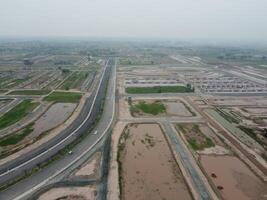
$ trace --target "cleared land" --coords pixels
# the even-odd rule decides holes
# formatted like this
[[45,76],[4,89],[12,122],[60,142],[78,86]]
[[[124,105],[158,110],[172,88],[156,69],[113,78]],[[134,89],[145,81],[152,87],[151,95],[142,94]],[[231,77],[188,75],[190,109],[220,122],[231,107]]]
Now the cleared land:
[[132,94],[139,94],[156,93],[187,93],[194,92],[194,89],[188,87],[182,86],[158,86],[154,87],[128,87],[126,88],[126,92]]
[[217,188],[220,193],[224,199],[229,200],[235,200],[239,199],[246,200],[262,200],[266,199],[267,192],[267,185],[261,181],[258,177],[254,175],[248,167],[237,158],[232,156],[220,156],[202,155],[200,161],[210,179]]
[[51,91],[47,90],[15,90],[7,94],[10,95],[45,95],[49,93]]
[[73,103],[79,102],[82,96],[82,93],[72,92],[56,92],[58,91],[54,92],[44,98],[43,100],[47,101],[62,102],[75,102]]
[[21,119],[29,113],[40,104],[37,102],[33,102],[30,100],[23,100],[23,101],[6,113],[2,116],[0,118],[0,129],[6,128],[7,127],[12,124],[13,124]]
[[182,200],[192,199],[178,166],[171,152],[160,128],[157,124],[140,124],[138,125],[130,125],[121,136],[118,148],[118,158],[121,195],[122,199],[132,200],[139,199],[151,199],[155,200],[170,199],[184,199]]

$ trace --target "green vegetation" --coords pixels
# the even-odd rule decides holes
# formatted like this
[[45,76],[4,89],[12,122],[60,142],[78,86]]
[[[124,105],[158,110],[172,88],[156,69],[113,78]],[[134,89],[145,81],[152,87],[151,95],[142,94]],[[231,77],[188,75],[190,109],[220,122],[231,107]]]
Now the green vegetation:
[[200,150],[204,150],[206,148],[214,147],[215,145],[212,140],[208,137],[202,132],[197,124],[195,124],[191,127],[192,126],[188,125],[177,124],[176,127],[183,133],[185,137],[192,149],[196,151]]
[[74,88],[78,88],[81,84],[86,78],[88,76],[88,72],[81,71],[79,72],[73,72],[64,82],[60,88],[66,90],[72,89]]
[[138,94],[157,93],[187,93],[194,92],[194,88],[182,86],[156,86],[154,87],[130,87],[126,88],[126,91],[127,93]]
[[75,102],[73,103],[79,102],[79,101],[81,98],[82,97],[82,93],[72,92],[56,92],[56,91],[52,93],[44,98],[43,100],[47,101],[64,102]]
[[204,150],[205,148],[209,148],[215,146],[211,139],[205,136],[205,142],[203,143],[199,143],[195,140],[197,139],[188,139],[188,143],[189,143],[193,150],[197,151],[198,150]]
[[15,90],[7,94],[10,95],[45,95],[49,93],[51,91],[47,90]]
[[240,125],[240,126],[237,127],[249,136],[260,144],[264,146],[265,146],[265,144],[261,139],[257,137],[257,135],[253,129],[251,128]]
[[240,119],[238,119],[238,118],[234,116],[229,113],[227,113],[227,112],[222,110],[222,109],[217,108],[216,111],[224,118],[229,122],[232,123],[236,123],[237,125],[240,121]]
[[23,129],[17,132],[16,134],[5,137],[0,139],[0,146],[3,146],[14,145],[21,141],[22,140],[29,134],[33,131],[33,127],[34,123],[31,123],[28,125]]
[[132,114],[135,113],[137,113],[141,111],[145,113],[151,114],[154,115],[158,115],[160,113],[164,113],[166,109],[164,105],[164,104],[160,103],[162,102],[156,101],[152,103],[146,103],[145,101],[141,101],[137,104],[133,105],[131,105],[131,110]]
[[29,113],[40,104],[36,102],[31,102],[33,101],[26,99],[28,100],[24,100],[16,106],[2,116],[0,118],[0,129],[6,128],[7,127],[12,124],[13,124],[21,119]]

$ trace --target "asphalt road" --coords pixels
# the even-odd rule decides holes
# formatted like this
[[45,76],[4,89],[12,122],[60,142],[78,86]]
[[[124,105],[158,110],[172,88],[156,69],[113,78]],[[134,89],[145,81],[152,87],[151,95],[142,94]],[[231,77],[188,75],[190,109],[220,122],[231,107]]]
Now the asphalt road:
[[25,179],[10,187],[4,191],[0,192],[0,199],[11,200],[16,200],[27,199],[34,193],[45,186],[54,183],[63,179],[71,172],[87,160],[104,142],[105,137],[108,136],[110,129],[109,129],[114,118],[115,108],[115,98],[116,76],[116,68],[112,67],[111,74],[107,90],[105,103],[103,113],[100,121],[92,132],[98,131],[97,135],[92,134],[88,135],[82,142],[73,149],[73,154],[64,156],[63,158],[52,163],[42,170]]
[[[0,184],[3,184],[13,179],[22,173],[26,170],[31,169],[40,163],[41,163],[48,159],[55,154],[61,149],[72,142],[76,139],[83,133],[89,129],[93,124],[100,110],[101,101],[105,97],[106,89],[109,79],[111,73],[114,65],[114,60],[109,60],[106,66],[101,78],[101,82],[99,86],[86,101],[85,105],[80,114],[72,124],[58,135],[48,142],[44,144],[25,155],[17,159],[0,166]],[[95,136],[91,141],[96,141],[100,134]],[[6,198],[2,198],[3,192],[0,192],[0,199],[8,199]],[[108,99],[112,97],[107,96]]]
[[170,139],[173,144],[173,145],[175,148],[176,152],[179,156],[182,164],[186,170],[186,172],[189,176],[191,179],[196,191],[197,191],[200,197],[200,199],[205,200],[210,200],[212,199],[206,187],[197,171],[194,167],[189,158],[189,156],[186,151],[184,146],[177,135],[172,128],[170,123],[166,121],[162,123],[166,133]]

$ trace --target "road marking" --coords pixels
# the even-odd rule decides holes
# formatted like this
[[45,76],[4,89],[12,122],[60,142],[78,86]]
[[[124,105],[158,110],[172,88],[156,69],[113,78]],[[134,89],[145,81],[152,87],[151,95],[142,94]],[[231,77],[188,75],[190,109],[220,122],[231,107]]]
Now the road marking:
[[79,156],[69,164],[65,167],[62,169],[58,171],[54,174],[40,183],[29,190],[28,190],[22,194],[13,199],[14,200],[19,200],[23,198],[39,188],[58,175],[70,167],[80,159],[92,149],[99,141],[103,138],[110,127],[113,121],[115,113],[115,99],[116,81],[116,62],[115,65],[115,73],[113,89],[113,101],[112,112],[112,116],[110,121],[108,125],[104,131],[103,132],[101,136],[94,142],[92,146],[91,146]]
[[108,63],[109,60],[108,60],[101,78],[100,83],[97,89],[96,95],[94,97],[93,104],[92,104],[89,112],[85,120],[70,134],[52,147],[51,147],[40,154],[21,164],[1,174],[0,173],[0,177],[4,176],[26,165],[36,159],[42,156],[48,152],[52,150],[64,142],[69,138],[72,136],[83,126],[90,116],[93,108],[95,104],[96,98],[100,88]]

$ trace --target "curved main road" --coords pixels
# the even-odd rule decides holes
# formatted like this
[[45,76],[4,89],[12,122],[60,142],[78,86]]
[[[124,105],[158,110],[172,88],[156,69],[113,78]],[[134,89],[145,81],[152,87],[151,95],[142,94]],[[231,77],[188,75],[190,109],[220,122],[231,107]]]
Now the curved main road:
[[[34,167],[38,164],[48,159],[55,154],[61,149],[72,142],[91,127],[95,121],[100,111],[101,107],[101,103],[106,93],[106,86],[109,86],[106,98],[110,99],[114,98],[113,87],[115,90],[115,83],[109,84],[109,80],[111,81],[115,80],[115,61],[110,59],[107,63],[104,70],[100,80],[98,88],[94,92],[91,96],[87,99],[86,104],[78,118],[66,129],[56,137],[52,140],[36,149],[28,154],[18,159],[5,164],[0,167],[0,184],[6,183],[6,182],[15,178],[26,170],[30,169]],[[31,180],[31,176],[21,182],[28,182],[31,184],[25,184],[21,187],[36,186],[35,180],[40,180],[45,179],[49,176],[50,172],[55,172],[56,167],[52,168],[54,169],[47,172],[47,174],[42,174],[44,170],[51,167],[49,166],[39,173],[38,173],[42,178],[35,179]],[[91,135],[85,140],[90,139],[87,144],[80,147],[85,147],[80,150],[80,156],[87,148],[92,146],[103,137],[100,131],[97,135]],[[15,188],[22,183],[20,182],[6,191],[0,193],[0,199],[4,198],[5,199],[14,199],[15,192],[10,192],[11,188]],[[100,126],[101,131],[109,124],[103,123],[101,119],[102,130]],[[16,188],[16,193],[21,193],[21,188]],[[61,168],[62,169],[67,166],[66,163],[70,163],[66,161]],[[66,156],[68,161],[72,156]],[[111,119],[110,116],[106,121]],[[60,167],[60,164],[56,165]],[[108,111],[112,114],[113,112]],[[108,102],[112,103],[113,101]],[[8,197],[12,196],[12,198]]]

